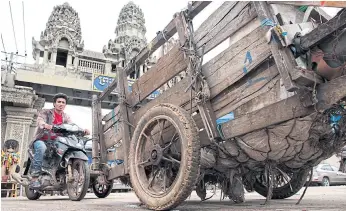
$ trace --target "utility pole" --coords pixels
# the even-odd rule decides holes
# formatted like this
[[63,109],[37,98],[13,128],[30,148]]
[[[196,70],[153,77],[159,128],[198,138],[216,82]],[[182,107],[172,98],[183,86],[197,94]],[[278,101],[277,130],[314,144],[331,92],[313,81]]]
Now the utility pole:
[[[1,85],[3,86],[10,87],[14,87],[15,85],[15,80],[16,76],[15,72],[15,68],[13,64],[21,64],[23,63],[14,62],[14,54],[13,52],[9,53],[2,51],[0,51],[6,55],[6,59],[1,59],[1,61],[4,61],[6,65],[6,71],[1,71]],[[7,58],[7,54],[10,54],[10,58],[8,61]],[[24,57],[26,56],[16,54],[16,56]]]

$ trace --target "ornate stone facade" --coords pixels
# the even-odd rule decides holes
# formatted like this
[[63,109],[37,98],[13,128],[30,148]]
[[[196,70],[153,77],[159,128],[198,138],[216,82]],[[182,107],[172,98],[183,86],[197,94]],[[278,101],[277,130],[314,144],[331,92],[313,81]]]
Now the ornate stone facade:
[[[30,129],[32,126],[37,113],[37,109],[42,109],[44,101],[36,95],[34,90],[30,87],[17,86],[12,87],[8,87],[7,84],[1,84],[1,100],[2,104],[1,109],[1,146],[3,147],[5,141],[10,139],[14,139],[18,142],[19,146],[18,150],[20,154],[20,165],[22,166],[27,156],[27,152],[28,144],[32,139],[32,135],[30,135]],[[14,81],[10,83],[11,85]]]
[[37,99],[37,95],[35,95],[35,91],[30,87],[16,86],[12,88],[11,87],[1,86],[1,101],[3,102],[7,102],[12,103],[17,106],[27,107],[31,107],[33,106],[36,99]]
[[145,36],[146,31],[144,15],[141,9],[131,1],[123,7],[120,12],[117,24],[115,31],[116,37],[114,43],[118,43],[125,51],[125,58],[131,59],[145,47],[147,43]]
[[[121,61],[126,60],[126,62],[130,61],[135,56],[145,47],[147,46],[147,40],[145,36],[146,31],[144,14],[142,10],[136,5],[131,1],[123,7],[120,12],[115,31],[116,36],[114,40],[110,39],[107,46],[106,44],[103,48],[103,53],[105,53],[106,57],[113,58],[117,58],[117,62],[121,64]],[[131,78],[136,78],[141,75],[151,67],[156,62],[156,58],[151,56],[139,69],[139,73],[136,77],[132,75]]]
[[19,150],[18,150],[21,154],[20,159],[21,167],[27,157],[28,142],[29,143],[33,137],[29,137],[30,126],[37,111],[36,109],[9,106],[5,106],[4,109],[6,113],[6,130],[4,140],[13,139],[19,142]]
[[59,44],[62,39],[66,39],[68,41],[68,45],[63,47],[68,49],[69,53],[76,54],[77,51],[80,52],[84,49],[84,43],[82,40],[80,21],[78,14],[68,3],[64,3],[63,5],[59,5],[54,7],[53,11],[50,16],[46,25],[46,29],[42,33],[41,31],[40,41],[38,42],[33,38],[32,42],[34,51],[33,54],[35,60],[38,55],[36,49],[49,50],[47,51],[55,53],[59,45]]

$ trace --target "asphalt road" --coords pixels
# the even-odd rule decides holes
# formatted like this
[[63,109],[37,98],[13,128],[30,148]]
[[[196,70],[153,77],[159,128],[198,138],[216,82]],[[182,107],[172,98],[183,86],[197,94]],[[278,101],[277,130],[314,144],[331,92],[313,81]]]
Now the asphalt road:
[[[201,203],[194,191],[191,196],[191,197],[174,210],[178,211],[220,210],[226,211],[230,210],[247,211],[262,210],[281,211],[285,210],[308,211],[317,210],[322,211],[327,211],[346,210],[346,186],[336,186],[334,187],[310,187],[300,205],[294,205],[302,194],[303,189],[290,198],[282,200],[272,200],[268,205],[261,205],[265,200],[264,198],[256,193],[246,193],[246,202],[241,204],[235,204],[227,199],[220,201],[220,195],[219,191],[212,199]],[[6,211],[19,211],[23,210],[38,211],[55,211],[59,210],[74,211],[90,210],[107,211],[134,211],[147,210],[142,207],[141,208],[138,200],[133,192],[128,193],[113,193],[104,199],[97,199],[92,193],[88,193],[85,199],[79,202],[70,201],[67,196],[43,196],[37,201],[30,201],[24,197],[12,198],[1,198],[2,203],[1,210]]]

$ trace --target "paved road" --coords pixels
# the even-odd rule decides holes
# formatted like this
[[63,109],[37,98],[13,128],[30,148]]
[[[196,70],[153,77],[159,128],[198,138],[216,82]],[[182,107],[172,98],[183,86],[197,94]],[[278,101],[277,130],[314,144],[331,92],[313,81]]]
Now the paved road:
[[[339,186],[335,187],[310,187],[300,205],[295,205],[303,190],[301,190],[296,195],[284,200],[272,200],[269,205],[260,205],[264,202],[264,198],[256,193],[246,193],[246,202],[242,204],[235,204],[228,200],[220,201],[220,193],[218,193],[211,199],[202,203],[194,192],[190,198],[180,206],[175,209],[177,211],[192,211],[207,210],[211,211],[218,210],[229,211],[233,210],[246,211],[262,210],[279,211],[289,210],[300,211],[314,211],[312,210],[327,211],[346,210],[346,186]],[[30,201],[23,197],[17,198],[2,198],[2,205],[1,210],[6,211],[59,211],[63,210],[70,211],[82,211],[87,210],[110,211],[134,211],[147,210],[139,206],[138,200],[133,192],[128,193],[113,193],[105,199],[98,199],[92,194],[87,194],[86,198],[80,202],[73,202],[67,199],[69,197],[55,196],[46,196],[37,201]]]

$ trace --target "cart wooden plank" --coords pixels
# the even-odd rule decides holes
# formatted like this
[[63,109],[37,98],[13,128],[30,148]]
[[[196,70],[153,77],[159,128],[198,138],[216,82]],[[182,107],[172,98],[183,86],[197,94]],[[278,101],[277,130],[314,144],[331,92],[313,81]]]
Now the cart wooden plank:
[[301,45],[303,49],[309,49],[309,48],[318,44],[327,37],[333,33],[337,30],[345,26],[346,26],[346,9],[343,9],[343,11],[340,11],[340,15],[337,15],[333,18],[327,22],[318,26],[318,27],[314,29],[309,33],[304,36],[300,38]]
[[283,4],[287,5],[302,6],[312,6],[329,7],[342,7],[346,8],[346,2],[344,1],[279,1],[281,2],[275,1],[268,1],[268,3],[273,4]]
[[160,59],[156,65],[154,66],[134,83],[132,87],[132,92],[129,97],[128,102],[131,106],[134,106],[150,95],[153,91],[157,89],[176,75],[187,68],[187,58],[185,58],[184,53],[180,49],[179,45],[175,45],[172,50],[168,52],[165,56]]
[[[207,53],[226,39],[231,35],[244,26],[252,20],[257,16],[256,12],[252,4],[248,2],[238,2],[227,15],[222,19],[220,21],[209,33],[200,40],[195,41],[198,49],[204,46],[204,53]],[[201,31],[207,30],[209,29],[201,29]]]
[[[314,106],[304,107],[299,98],[299,95],[295,95],[289,98],[265,107],[259,110],[255,111],[226,123],[222,124],[222,130],[223,134],[226,139],[241,135],[276,124],[292,119],[296,117],[306,116],[316,111],[315,110]],[[327,83],[322,84],[317,87],[318,99],[317,107],[319,111],[320,110],[327,109],[333,104],[345,98],[346,94],[346,76],[342,76],[331,81]]]

